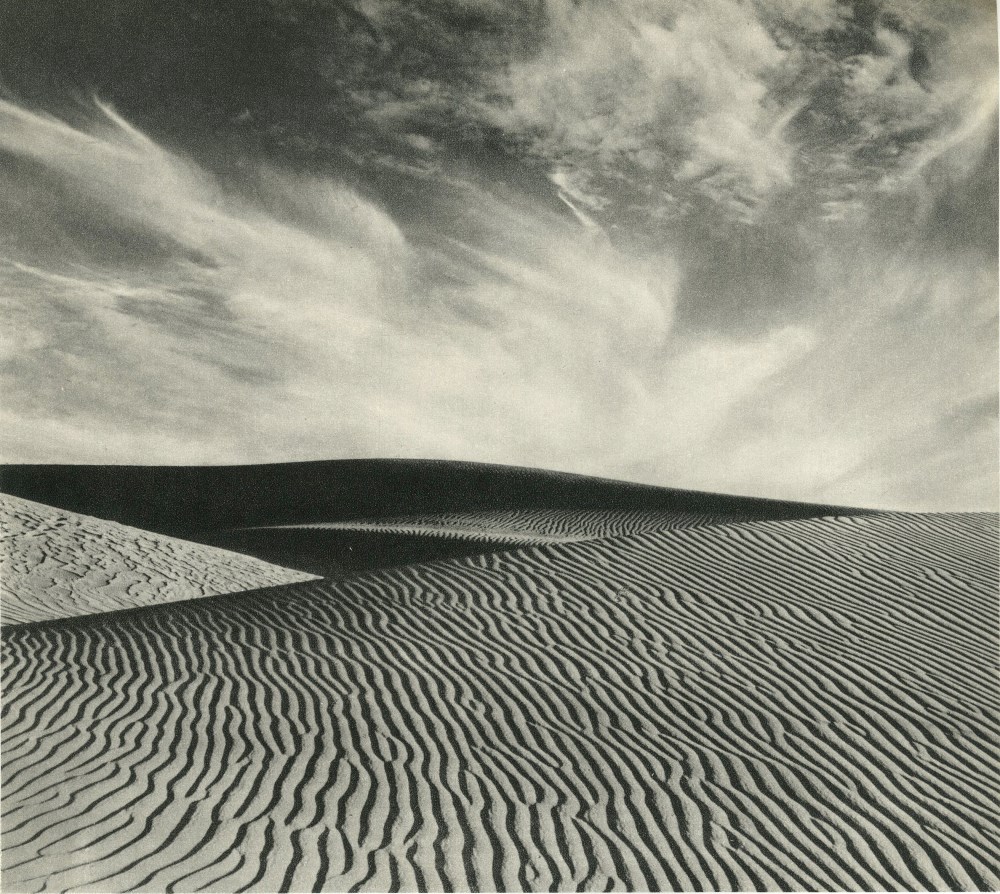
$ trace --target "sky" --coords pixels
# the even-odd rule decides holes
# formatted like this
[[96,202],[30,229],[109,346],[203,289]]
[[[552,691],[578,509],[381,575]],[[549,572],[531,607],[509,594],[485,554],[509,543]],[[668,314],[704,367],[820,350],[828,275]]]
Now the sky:
[[997,36],[995,7],[984,0],[532,0],[218,0],[35,0],[0,20],[0,462],[207,464],[371,457],[428,457],[542,467],[684,488],[883,508],[998,509]]

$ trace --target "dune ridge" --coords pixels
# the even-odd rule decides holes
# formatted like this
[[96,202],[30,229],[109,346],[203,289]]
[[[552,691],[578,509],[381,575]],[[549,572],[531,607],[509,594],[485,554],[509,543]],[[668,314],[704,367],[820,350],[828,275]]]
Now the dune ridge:
[[310,574],[273,565],[252,557],[124,526],[0,493],[0,624],[8,626],[212,596],[302,581],[314,577]]
[[999,887],[1000,707],[997,691],[997,517],[989,514],[875,515],[686,528],[537,547],[378,571],[345,580],[310,582],[243,600],[214,600],[3,631],[4,711],[3,885],[5,890],[594,890],[617,889],[987,890]]

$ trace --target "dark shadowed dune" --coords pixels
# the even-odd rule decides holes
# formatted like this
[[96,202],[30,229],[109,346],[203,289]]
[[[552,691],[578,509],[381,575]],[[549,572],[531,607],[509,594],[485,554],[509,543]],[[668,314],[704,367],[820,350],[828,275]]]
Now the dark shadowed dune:
[[270,562],[329,577],[444,558],[484,554],[495,549],[724,522],[802,518],[836,514],[858,514],[864,510],[679,490],[533,469],[469,463],[414,460],[347,460],[244,466],[175,467],[19,465],[0,466],[0,491],[156,532],[251,555]]
[[339,578],[361,572],[436,560],[486,554],[494,550],[511,548],[510,540],[491,540],[483,536],[467,538],[430,533],[410,533],[406,531],[357,529],[350,527],[320,527],[279,526],[269,527],[197,532],[201,541],[272,563],[286,562],[291,567],[323,577]]
[[874,514],[698,526],[535,546],[215,599],[6,629],[3,641],[3,890],[78,890],[116,891],[776,889],[791,890],[991,890],[1000,886],[997,582],[997,517],[990,514]]
[[175,536],[185,536],[194,531],[424,515],[509,510],[595,510],[608,511],[661,510],[747,520],[814,517],[856,511],[834,507],[679,490],[541,470],[483,464],[418,460],[344,460],[257,465],[180,467],[27,465],[0,465],[0,491],[51,505]]

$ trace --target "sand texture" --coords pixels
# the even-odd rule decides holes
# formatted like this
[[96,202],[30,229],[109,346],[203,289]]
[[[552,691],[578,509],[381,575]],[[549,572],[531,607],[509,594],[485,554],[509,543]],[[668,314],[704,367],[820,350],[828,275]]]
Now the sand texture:
[[435,536],[522,545],[532,545],[553,542],[571,542],[640,533],[673,528],[693,527],[739,521],[738,514],[655,509],[624,510],[509,509],[503,510],[405,515],[382,518],[279,526],[286,529],[290,528],[365,531]]
[[313,575],[267,563],[258,559],[77,514],[16,497],[0,494],[0,623],[8,625],[42,621],[133,608],[275,586],[310,579]]
[[663,509],[554,509],[522,508],[494,510],[480,509],[446,513],[442,512],[216,530],[200,535],[209,537],[212,545],[310,571],[319,576],[338,579],[369,571],[462,556],[472,556],[516,547],[580,541],[682,527],[694,527],[735,521],[739,517],[733,513],[703,512]]
[[4,630],[3,887],[5,891],[552,890],[671,889],[962,890],[1000,887],[997,518],[992,515],[875,514],[672,529],[438,561],[235,597]]

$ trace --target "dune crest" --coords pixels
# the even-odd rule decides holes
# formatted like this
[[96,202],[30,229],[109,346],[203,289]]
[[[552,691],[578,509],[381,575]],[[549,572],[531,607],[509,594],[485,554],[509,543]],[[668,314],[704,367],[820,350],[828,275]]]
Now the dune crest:
[[[680,518],[761,520],[861,513],[865,510],[682,490],[531,468],[438,460],[372,459],[297,462],[236,466],[162,466],[0,465],[0,480],[6,493],[182,538],[196,535],[199,531],[266,526],[474,514],[512,513],[516,525],[523,526],[533,513],[554,518],[562,513],[619,513],[637,518],[651,510]],[[584,524],[585,514],[569,523]]]
[[0,465],[1,489],[21,497],[258,558],[272,564],[297,568],[319,576],[342,578],[367,571],[531,545],[625,535],[660,529],[749,521],[866,514],[867,510],[684,490],[529,468],[436,460],[370,459],[296,462],[245,466],[98,466]]

